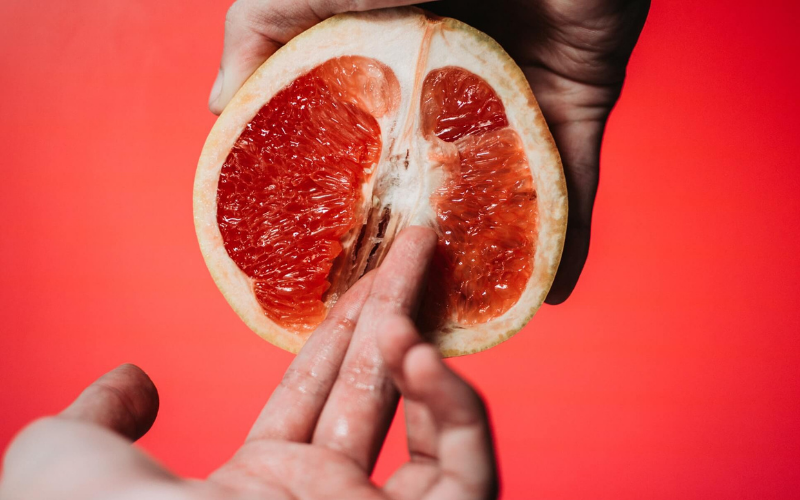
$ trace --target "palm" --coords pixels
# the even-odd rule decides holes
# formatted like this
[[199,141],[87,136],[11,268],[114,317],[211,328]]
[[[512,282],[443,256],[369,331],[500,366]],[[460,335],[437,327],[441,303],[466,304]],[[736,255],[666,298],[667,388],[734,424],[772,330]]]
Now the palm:
[[[366,500],[395,500],[403,498],[418,498],[440,473],[438,466],[432,462],[405,466],[397,471],[385,490],[375,485],[365,471],[346,455],[321,446],[275,441],[264,441],[245,445],[232,460],[212,475],[211,481],[233,486],[237,490],[244,490],[258,493],[259,497],[271,500],[287,500],[356,498]],[[266,462],[263,457],[270,457]]]
[[359,498],[370,499],[381,499],[386,498],[379,489],[374,486],[369,477],[355,462],[343,454],[322,446],[269,440],[269,441],[250,442],[241,448],[235,457],[211,476],[211,481],[229,485],[234,489],[254,492],[263,498],[273,500],[292,500],[334,498],[352,498],[355,491],[362,492]]
[[570,210],[567,239],[561,266],[547,302],[559,303],[568,297],[579,277],[588,252],[592,210],[598,183],[600,146],[606,121],[621,92],[629,57],[644,23],[650,4],[650,0],[551,0],[445,1],[424,5],[439,14],[458,18],[481,29],[496,39],[515,59],[525,73],[538,100],[562,155],[569,192]]

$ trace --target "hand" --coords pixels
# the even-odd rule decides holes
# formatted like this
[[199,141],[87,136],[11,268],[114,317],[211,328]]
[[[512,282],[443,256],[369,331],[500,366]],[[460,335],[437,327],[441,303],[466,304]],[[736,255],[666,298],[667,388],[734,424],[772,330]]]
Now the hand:
[[593,205],[598,186],[600,150],[606,122],[621,92],[629,58],[642,29],[649,10],[650,0],[510,0],[480,1],[447,0],[424,6],[441,15],[457,18],[485,32],[496,39],[516,61],[525,73],[550,128],[562,158],[569,196],[569,219],[563,256],[553,285],[547,298],[548,303],[557,304],[567,299],[576,285],[588,255]]
[[[202,482],[177,478],[130,444],[150,429],[159,407],[156,388],[142,370],[127,364],[108,373],[86,389],[73,404],[57,416],[40,420],[25,429],[8,448],[0,490],[0,498],[40,500],[72,498],[187,500],[416,499],[454,500],[489,499],[497,497],[497,479],[490,430],[483,403],[475,391],[444,364],[434,347],[423,342],[411,320],[437,236],[430,230],[413,226],[399,236],[381,267],[358,282],[341,300],[307,342],[268,401],[242,447],[231,460]],[[384,487],[376,487],[369,478],[395,411],[399,389],[404,397],[410,461],[397,470]]]
[[[650,0],[445,0],[421,6],[436,13],[459,19],[484,31],[501,43],[525,72],[550,127],[563,160],[570,202],[567,235],[563,257],[547,302],[553,304],[565,301],[576,285],[588,255],[593,205],[598,186],[600,149],[606,121],[621,92],[628,60],[647,16]],[[420,3],[415,1],[393,0],[239,0],[230,8],[226,21],[225,39],[220,71],[211,93],[210,109],[218,115],[246,79],[282,45],[298,34],[324,19],[338,13]]]

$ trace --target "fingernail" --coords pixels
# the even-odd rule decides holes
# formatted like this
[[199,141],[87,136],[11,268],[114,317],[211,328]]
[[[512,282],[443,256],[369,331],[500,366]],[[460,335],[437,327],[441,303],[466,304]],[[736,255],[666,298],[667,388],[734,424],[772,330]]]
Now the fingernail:
[[223,82],[224,73],[222,68],[220,68],[217,75],[216,79],[212,87],[209,99],[209,105],[213,105],[217,100],[221,94]]

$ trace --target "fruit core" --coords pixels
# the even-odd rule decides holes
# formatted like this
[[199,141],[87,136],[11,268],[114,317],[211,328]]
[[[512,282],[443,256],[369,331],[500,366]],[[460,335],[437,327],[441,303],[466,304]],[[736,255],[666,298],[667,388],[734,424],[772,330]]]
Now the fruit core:
[[[393,71],[376,60],[351,55],[328,60],[297,79],[270,99],[246,126],[222,166],[217,193],[217,220],[227,254],[252,281],[253,292],[265,315],[281,327],[305,335],[323,320],[330,304],[366,271],[378,265],[393,237],[412,217],[379,203],[375,193],[392,173],[387,151],[406,127],[395,127],[384,137],[379,120],[399,116],[400,88]],[[416,108],[409,114],[419,130],[412,131],[429,143],[428,160],[441,181],[426,201],[440,239],[420,313],[422,324],[431,329],[448,324],[467,326],[486,322],[507,312],[520,298],[532,274],[537,232],[537,208],[535,187],[521,139],[509,123],[504,106],[490,85],[478,76],[459,67],[443,67],[427,73],[411,105]]]

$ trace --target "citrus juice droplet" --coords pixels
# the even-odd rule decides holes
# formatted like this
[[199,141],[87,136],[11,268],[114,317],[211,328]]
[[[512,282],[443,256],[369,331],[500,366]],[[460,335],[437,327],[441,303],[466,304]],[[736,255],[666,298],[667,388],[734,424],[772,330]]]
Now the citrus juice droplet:
[[368,179],[370,169],[379,161],[381,150],[381,132],[377,120],[393,103],[390,70],[376,61],[359,57],[341,57],[324,63],[297,79],[271,99],[246,126],[222,166],[217,195],[217,220],[226,250],[236,264],[252,281],[256,298],[269,318],[283,327],[300,332],[310,330],[323,320],[327,311],[322,296],[330,285],[328,278],[334,259],[342,252],[341,238],[360,222],[361,185]]
[[435,328],[448,319],[462,325],[472,325],[488,321],[505,313],[519,300],[533,271],[532,264],[536,246],[537,212],[536,190],[521,139],[509,124],[503,104],[486,81],[462,68],[446,67],[430,72],[423,84],[420,112],[424,136],[438,144],[438,150],[451,150],[452,161],[444,161],[445,181],[431,197],[440,231],[440,240],[430,274],[431,278],[421,313],[426,328]]

